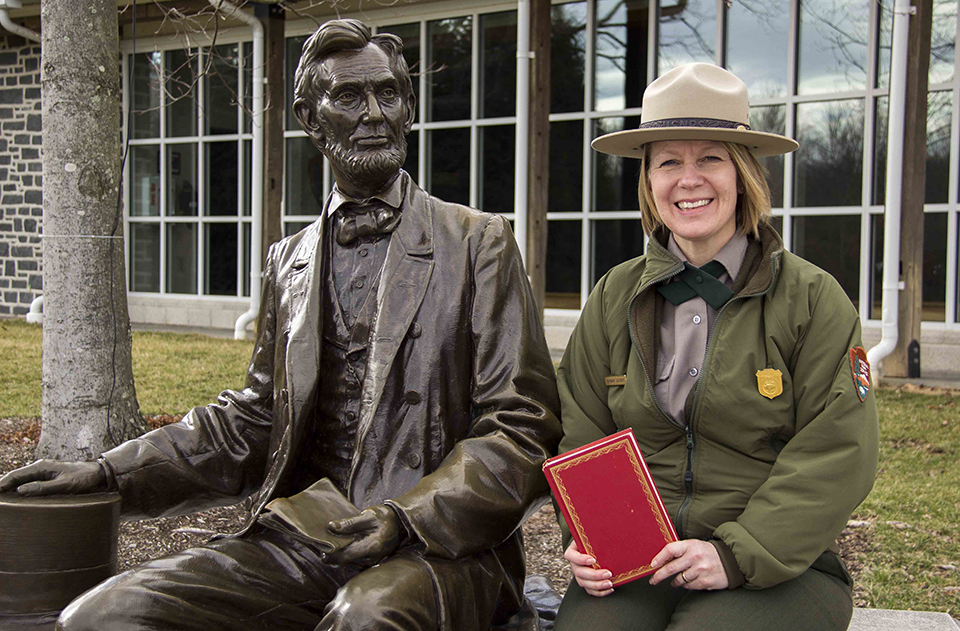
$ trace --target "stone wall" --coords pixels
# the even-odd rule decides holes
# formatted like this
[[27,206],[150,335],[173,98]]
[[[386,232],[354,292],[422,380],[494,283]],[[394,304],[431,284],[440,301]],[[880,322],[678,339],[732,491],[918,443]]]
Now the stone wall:
[[42,293],[42,247],[41,243],[42,217],[42,196],[40,60],[40,45],[13,36],[0,40],[0,315],[21,315],[26,313],[32,300]]

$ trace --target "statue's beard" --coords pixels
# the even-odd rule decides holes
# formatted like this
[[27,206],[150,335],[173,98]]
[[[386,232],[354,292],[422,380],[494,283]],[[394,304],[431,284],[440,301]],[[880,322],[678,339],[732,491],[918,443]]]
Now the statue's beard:
[[376,189],[394,177],[405,161],[407,150],[407,139],[401,134],[391,146],[380,148],[372,148],[360,151],[349,150],[341,144],[331,140],[331,136],[327,135],[327,141],[323,153],[331,163],[335,171],[340,173],[356,184]]

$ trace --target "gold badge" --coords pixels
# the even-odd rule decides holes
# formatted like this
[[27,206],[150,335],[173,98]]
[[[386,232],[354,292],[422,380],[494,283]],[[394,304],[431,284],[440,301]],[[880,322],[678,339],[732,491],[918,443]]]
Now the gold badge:
[[622,386],[626,385],[626,375],[612,375],[604,378],[605,385],[609,387],[618,386]]
[[782,374],[780,370],[769,368],[763,370],[757,371],[758,390],[761,395],[769,399],[772,399],[781,394],[783,390],[782,381]]

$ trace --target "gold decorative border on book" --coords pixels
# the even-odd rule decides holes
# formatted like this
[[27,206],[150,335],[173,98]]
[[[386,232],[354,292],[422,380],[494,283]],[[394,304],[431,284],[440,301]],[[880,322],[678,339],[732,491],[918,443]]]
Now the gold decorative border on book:
[[[560,474],[564,470],[586,461],[590,460],[618,449],[623,449],[626,453],[637,478],[641,481],[648,504],[657,522],[661,533],[666,540],[671,539],[671,534],[665,523],[658,504],[649,486],[647,479],[635,454],[629,447],[629,438],[624,438],[598,449],[573,458],[552,468],[551,472],[560,494],[573,522],[570,526],[574,528],[580,537],[585,549],[585,553],[595,557],[592,546],[585,532],[576,509],[570,499]],[[648,564],[612,577],[612,582],[625,581],[645,573],[652,569]]]

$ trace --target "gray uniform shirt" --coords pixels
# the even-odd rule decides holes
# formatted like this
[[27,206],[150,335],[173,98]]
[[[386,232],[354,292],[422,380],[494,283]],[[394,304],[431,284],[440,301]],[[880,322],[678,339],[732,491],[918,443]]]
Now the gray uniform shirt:
[[[700,295],[675,306],[664,299],[659,336],[656,377],[654,392],[659,405],[668,416],[685,427],[684,405],[691,391],[697,382],[704,361],[709,334],[712,328],[717,313]],[[731,288],[743,262],[748,242],[746,236],[736,233],[713,258],[722,264],[726,270],[718,279]],[[683,261],[688,261],[671,234],[667,245],[668,251]],[[679,282],[675,277],[669,282]]]

